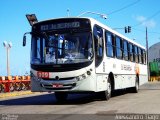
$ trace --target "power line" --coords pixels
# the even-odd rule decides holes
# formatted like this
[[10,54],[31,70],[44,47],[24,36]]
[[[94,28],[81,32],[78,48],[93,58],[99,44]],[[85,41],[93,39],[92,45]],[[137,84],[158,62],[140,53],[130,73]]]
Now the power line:
[[132,27],[136,27],[151,19],[159,14],[160,14],[160,10],[158,10],[158,11],[149,17],[145,20],[139,23],[132,26]]
[[[133,28],[136,27],[151,19],[159,14],[160,14],[160,10],[158,10],[158,11],[154,13],[154,14],[150,16],[145,20],[144,21],[137,24],[131,26],[133,29],[138,31],[145,32],[144,30],[137,29]],[[110,15],[118,12],[123,10],[136,4],[142,0],[138,0],[125,6],[116,10],[110,12],[106,15]],[[153,31],[151,32],[151,31],[147,33],[157,34],[160,34],[159,32],[155,32]]]
[[[136,29],[134,28],[136,27],[151,19],[158,15],[159,13],[160,15],[160,10],[158,10],[158,11],[154,13],[154,14],[150,16],[145,20],[144,21],[134,25],[131,25],[132,29],[143,32],[146,32],[144,30]],[[147,33],[156,34],[160,34],[159,32],[150,31],[150,32]]]
[[125,6],[116,10],[110,12],[106,15],[110,15],[118,12],[123,10],[136,4],[142,0],[138,0]]
[[[160,32],[150,31],[148,31],[148,33],[153,34],[160,34]],[[134,28],[133,27],[134,30],[142,32],[145,32],[145,30]]]

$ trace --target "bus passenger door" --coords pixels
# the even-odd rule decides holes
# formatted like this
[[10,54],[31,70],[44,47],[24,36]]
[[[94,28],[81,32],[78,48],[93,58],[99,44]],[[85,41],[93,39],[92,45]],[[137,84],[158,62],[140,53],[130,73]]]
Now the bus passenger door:
[[104,48],[103,33],[103,29],[97,26],[94,26],[94,46],[95,50],[94,48],[95,52],[95,67],[96,77],[96,81],[97,91],[103,91],[107,89],[107,76],[104,75],[106,74],[102,74],[105,72],[105,63],[103,62]]
[[103,65],[101,65],[103,60],[103,51],[104,53],[103,45],[104,47],[103,42],[104,44],[103,39],[103,32],[102,28],[98,27],[99,26],[94,26],[94,31],[93,29],[94,36],[94,40],[95,54],[95,61],[96,73],[101,73],[103,70],[104,69],[100,67],[102,66],[103,68]]

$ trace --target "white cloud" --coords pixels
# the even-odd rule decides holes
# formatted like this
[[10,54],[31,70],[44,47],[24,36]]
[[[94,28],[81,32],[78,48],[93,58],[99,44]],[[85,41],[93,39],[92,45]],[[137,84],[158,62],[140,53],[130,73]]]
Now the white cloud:
[[135,17],[136,21],[139,21],[137,22],[141,23],[141,25],[146,26],[150,28],[154,28],[156,26],[156,22],[152,19],[147,20],[147,18],[143,16],[137,16]]
[[139,22],[142,22],[146,20],[147,19],[143,16],[136,16],[136,20]]

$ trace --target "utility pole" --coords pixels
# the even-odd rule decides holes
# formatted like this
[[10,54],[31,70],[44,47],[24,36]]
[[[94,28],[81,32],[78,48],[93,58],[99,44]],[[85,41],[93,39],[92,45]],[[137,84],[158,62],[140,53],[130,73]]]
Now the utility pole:
[[150,79],[150,72],[149,67],[148,54],[148,31],[146,26],[146,52],[147,64],[147,68],[148,78],[148,82]]

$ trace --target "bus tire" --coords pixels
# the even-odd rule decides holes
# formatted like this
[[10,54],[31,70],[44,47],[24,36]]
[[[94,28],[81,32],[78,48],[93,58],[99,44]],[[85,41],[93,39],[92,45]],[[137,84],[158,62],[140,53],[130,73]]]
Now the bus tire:
[[108,78],[107,83],[107,90],[106,90],[102,92],[101,91],[102,99],[103,100],[109,100],[111,96],[111,92],[112,90],[111,86],[111,82],[110,78]]
[[138,93],[139,89],[139,78],[140,77],[136,76],[135,87],[131,88],[131,91],[134,93]]
[[67,100],[68,94],[65,92],[55,92],[55,96],[57,101],[60,102],[65,102]]

